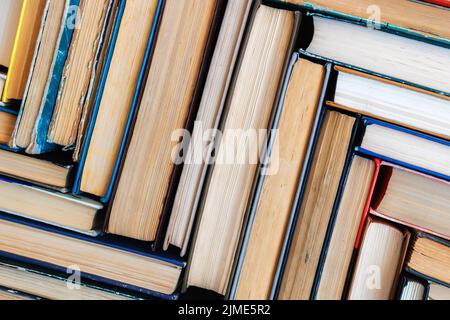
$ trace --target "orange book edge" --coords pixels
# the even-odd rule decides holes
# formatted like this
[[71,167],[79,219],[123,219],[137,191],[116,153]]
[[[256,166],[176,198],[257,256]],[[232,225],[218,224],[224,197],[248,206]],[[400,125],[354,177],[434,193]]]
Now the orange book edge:
[[[24,0],[21,11],[18,25],[14,42],[13,49],[11,55],[10,66],[13,66],[16,60],[16,55],[18,48],[22,27],[24,23],[26,12],[27,5],[29,0]],[[3,91],[2,98],[2,102],[7,103],[10,101],[7,97],[7,93],[9,89],[10,85],[10,77],[14,70],[13,68],[9,68],[7,73],[5,85]]]

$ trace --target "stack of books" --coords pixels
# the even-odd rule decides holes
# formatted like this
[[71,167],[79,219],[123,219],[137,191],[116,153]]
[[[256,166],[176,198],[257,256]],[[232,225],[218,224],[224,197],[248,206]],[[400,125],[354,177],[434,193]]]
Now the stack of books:
[[450,8],[448,1],[371,1],[158,0],[0,0],[0,299],[174,299],[198,296],[241,300],[254,299],[366,299],[437,300],[450,298]]

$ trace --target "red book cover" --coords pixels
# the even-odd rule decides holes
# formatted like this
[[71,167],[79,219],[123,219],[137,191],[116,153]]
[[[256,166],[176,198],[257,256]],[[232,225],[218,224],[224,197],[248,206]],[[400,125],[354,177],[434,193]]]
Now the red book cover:
[[379,165],[378,174],[376,178],[378,181],[375,182],[375,186],[378,186],[377,189],[372,196],[369,212],[367,213],[393,222],[399,224],[421,231],[440,237],[444,239],[450,240],[448,236],[420,226],[386,215],[378,211],[377,210],[384,196],[387,189],[392,172],[393,168],[397,168],[405,171],[414,173],[414,174],[423,176],[427,178],[442,182],[448,184],[448,182],[444,180],[418,172],[393,164],[386,162],[381,162]]
[[437,5],[440,6],[447,7],[445,8],[450,8],[450,0],[422,0],[422,2],[424,2]]
[[364,231],[365,225],[370,211],[370,207],[377,183],[382,161],[378,159],[374,159],[375,165],[375,170],[372,183],[367,201],[361,221],[355,245],[355,249],[358,249],[360,244],[362,235]]

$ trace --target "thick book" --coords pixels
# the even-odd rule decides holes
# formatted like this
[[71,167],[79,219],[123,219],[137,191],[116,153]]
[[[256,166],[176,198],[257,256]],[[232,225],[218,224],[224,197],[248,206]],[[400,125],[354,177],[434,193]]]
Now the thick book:
[[[281,85],[291,54],[291,44],[294,40],[299,19],[298,15],[291,11],[277,9],[263,5],[256,5],[249,30],[232,89],[229,94],[227,108],[222,127],[223,136],[218,147],[216,160],[202,202],[192,253],[187,281],[187,286],[193,286],[211,290],[223,295],[227,293],[234,260],[240,239],[240,232],[243,228],[247,209],[262,150],[267,142],[258,132],[270,128],[270,120],[280,97]],[[267,70],[261,67],[266,66]]]
[[67,192],[71,185],[71,176],[72,166],[70,165],[59,164],[48,160],[31,157],[14,151],[5,147],[4,148],[0,146],[0,174],[3,175],[19,179],[50,188],[59,190],[63,192]]
[[[72,273],[60,274],[56,274],[47,270],[9,260],[0,262],[0,287],[8,288],[16,292],[20,292],[29,296],[38,297],[42,299],[59,300],[132,300],[140,298],[133,295],[109,288],[105,288],[94,283],[85,281],[85,279],[75,279],[77,270],[72,270]],[[73,281],[69,279],[72,275]],[[2,299],[0,294],[0,301]]]
[[315,152],[313,161],[301,206],[289,249],[287,255],[286,265],[284,270],[278,295],[278,299],[287,300],[306,300],[310,298],[314,283],[314,278],[319,262],[323,243],[325,239],[327,230],[346,161],[350,145],[352,141],[355,122],[355,118],[333,111],[327,111],[325,117]]
[[[82,192],[102,197],[106,196],[125,130],[126,120],[129,115],[146,52],[147,45],[154,25],[159,1],[155,0],[147,2],[135,0],[124,2],[118,21],[118,30],[114,31],[114,50],[108,62],[106,80],[101,86],[101,96],[98,97],[99,105],[95,107],[92,119],[95,123],[92,131],[88,133],[89,144],[87,153],[82,155],[83,169],[79,188]],[[134,32],[138,27],[142,31],[138,33]]]
[[372,157],[377,158],[420,172],[437,177],[444,180],[450,181],[450,142],[446,140],[421,133],[399,126],[369,118],[363,120],[365,128],[361,143],[357,150],[362,153]]
[[5,85],[2,97],[2,102],[7,102],[10,100],[22,100],[27,82],[29,73],[35,50],[37,40],[46,3],[46,0],[23,0],[20,18],[12,52]]
[[[417,37],[408,37],[383,30],[379,30],[375,28],[368,28],[360,23],[336,18],[313,15],[313,33],[312,40],[305,50],[310,54],[361,70],[432,91],[449,96],[450,92],[450,82],[448,76],[450,69],[449,48],[424,41],[420,41]],[[383,43],[383,50],[379,50],[379,43]]]
[[407,270],[425,278],[433,282],[439,283],[450,288],[450,247],[449,242],[441,238],[433,236],[427,233],[419,232],[414,237],[407,256],[406,265]]
[[66,0],[63,17],[58,32],[58,36],[53,55],[45,82],[45,88],[42,95],[42,99],[36,112],[34,125],[31,133],[30,142],[25,151],[30,154],[42,154],[57,149],[56,145],[47,142],[47,135],[58,93],[59,86],[62,79],[63,71],[71,43],[75,25],[78,20],[76,19],[79,6],[80,0]]
[[142,92],[139,109],[135,120],[126,155],[122,165],[120,178],[116,187],[110,213],[107,232],[146,241],[155,241],[165,209],[165,205],[176,163],[174,156],[181,147],[177,136],[175,141],[171,139],[175,129],[177,134],[184,128],[188,119],[195,93],[197,80],[199,79],[210,33],[218,3],[214,0],[204,1],[196,0],[192,3],[179,3],[174,0],[165,2],[157,39],[145,86]]
[[313,298],[319,300],[339,300],[343,298],[344,291],[352,261],[356,241],[361,222],[367,206],[376,169],[376,165],[372,160],[355,155],[351,161],[350,169],[347,176],[343,193],[339,203],[334,223],[332,227],[329,243],[324,245],[324,252],[325,256],[323,264],[319,266],[317,273],[318,283],[316,292]]
[[355,112],[399,125],[407,127],[411,129],[439,137],[449,140],[450,136],[450,97],[437,94],[390,80],[385,79],[350,69],[337,66],[335,68],[338,73],[334,100],[326,102],[328,105],[353,112]]
[[[76,266],[80,272],[81,277],[101,283],[166,299],[175,299],[179,280],[184,263],[167,254],[158,254],[152,253],[149,247],[139,242],[107,236],[93,237],[13,216],[2,214],[0,218],[0,255],[6,258],[64,273]],[[31,240],[34,245],[29,245]]]
[[410,235],[409,231],[400,229],[399,227],[381,220],[377,220],[369,218],[366,225],[361,245],[352,278],[348,296],[348,300],[393,300],[395,296],[400,278],[400,274],[409,242]]
[[217,129],[224,110],[227,94],[230,87],[232,78],[248,19],[252,2],[246,0],[228,2],[225,11],[222,24],[211,62],[211,66],[206,81],[204,90],[195,122],[190,143],[187,148],[183,168],[172,209],[163,248],[168,249],[169,244],[181,249],[181,254],[185,255],[187,251],[190,237],[192,231],[200,196],[204,185],[208,165],[211,161],[215,137],[211,129]]
[[[108,182],[105,195],[99,199],[104,203],[109,202],[114,193],[118,178],[120,175],[121,167],[123,163],[123,159],[126,153],[138,109],[143,86],[145,82],[152,55],[155,47],[157,32],[161,18],[161,16],[164,6],[164,0],[159,0],[153,20],[152,27],[145,50],[145,54],[140,68],[128,114],[124,119],[125,123],[123,129],[123,133],[120,137],[120,141],[118,146],[116,159],[113,159],[111,176]],[[87,128],[85,141],[79,153],[79,164],[74,183],[73,191],[76,195],[82,193],[81,188],[81,182],[88,153],[99,113],[104,90],[106,83],[118,36],[126,3],[125,1],[121,1],[114,27],[112,33],[110,45],[96,96],[91,116],[90,122]]]
[[63,146],[68,148],[72,147],[76,144],[79,131],[79,125],[86,109],[88,109],[91,102],[92,91],[96,81],[97,71],[99,66],[98,62],[106,35],[106,31],[108,26],[108,18],[117,1],[111,0],[92,1],[82,0],[76,17],[79,19],[79,27],[75,29],[70,49],[66,60],[62,77],[65,81],[61,81],[47,137],[48,142]]
[[[0,3],[0,66],[9,67],[10,62],[14,44],[14,41],[19,21],[22,4],[22,1],[18,0],[5,0]],[[0,96],[3,91],[0,87]]]
[[41,26],[37,40],[33,61],[32,61],[27,84],[22,102],[14,134],[10,144],[12,147],[27,148],[31,142],[31,138],[45,90],[48,77],[51,70],[53,57],[58,47],[58,41],[61,25],[66,23],[64,16],[65,10],[70,1],[47,0],[42,19]]
[[372,199],[371,208],[371,214],[420,230],[439,236],[446,239],[450,239],[450,182],[384,162],[383,161],[378,178],[375,195]]
[[88,198],[79,197],[35,186],[15,180],[0,178],[0,211],[7,212],[16,215],[22,216],[30,219],[44,222],[79,232],[94,235],[98,235],[98,213],[103,207],[101,204]]
[[243,259],[241,269],[237,276],[237,287],[233,298],[239,300],[250,300],[269,299],[285,233],[296,194],[298,181],[303,169],[310,137],[314,124],[322,92],[326,70],[324,66],[299,58],[295,55],[295,63],[291,68],[289,83],[284,99],[284,103],[276,125],[277,130],[271,157],[273,161],[263,174],[267,174],[263,179],[261,190],[256,204],[257,208],[250,226],[250,234],[246,246],[242,249]]
[[106,63],[107,64],[111,47],[113,47],[113,39],[116,23],[119,18],[121,8],[125,0],[112,0],[110,9],[109,9],[101,35],[100,41],[101,43],[95,62],[96,62],[96,67],[91,77],[91,83],[88,91],[86,103],[81,113],[76,136],[76,140],[73,151],[72,159],[74,163],[79,163],[83,148],[86,143],[86,137],[89,127],[92,122],[93,111],[100,88],[99,87],[103,80],[103,76],[107,69]]
[[[293,200],[292,209],[290,214],[282,244],[276,269],[274,276],[270,299],[276,299],[279,292],[288,254],[298,218],[299,214],[299,209],[302,203],[307,185],[309,174],[311,170],[314,158],[315,151],[318,145],[322,127],[328,110],[325,105],[325,101],[330,97],[330,86],[332,82],[332,64],[321,61],[315,63],[325,63],[325,73],[323,87],[313,125],[308,143],[302,170],[300,174],[295,196]],[[309,60],[310,58],[304,55],[300,52],[295,52],[292,58],[294,61],[300,58]],[[287,80],[285,80],[282,96],[286,93],[287,87]],[[248,236],[248,231],[245,235],[244,242]],[[248,230],[251,226],[251,222],[249,222]],[[301,33],[299,37],[301,40]],[[291,67],[293,63],[291,60]],[[243,255],[241,252],[241,259]]]
[[[363,20],[366,26],[374,28],[382,28],[397,31],[420,34],[429,39],[436,39],[448,43],[450,36],[450,31],[448,23],[450,20],[450,12],[434,7],[422,4],[417,1],[405,0],[341,0],[337,1],[321,0],[290,0],[290,2],[296,3],[306,7],[309,10],[329,15],[337,16],[359,21]],[[427,0],[429,1],[442,2],[447,0]]]

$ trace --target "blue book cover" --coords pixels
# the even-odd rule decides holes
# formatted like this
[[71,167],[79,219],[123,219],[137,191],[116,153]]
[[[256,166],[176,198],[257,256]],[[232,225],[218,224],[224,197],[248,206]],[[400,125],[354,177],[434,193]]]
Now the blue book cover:
[[[145,71],[151,57],[152,48],[154,44],[158,22],[160,16],[164,5],[164,0],[160,0],[155,14],[155,18],[153,23],[142,66],[138,79],[135,92],[124,132],[123,137],[110,182],[107,193],[100,201],[106,203],[110,200],[115,182],[117,178],[121,160],[124,154],[126,147],[127,138],[130,133],[130,129],[133,121],[134,115],[137,111],[140,92],[141,87],[145,79]],[[81,154],[79,166],[76,175],[73,191],[76,194],[80,194],[81,180],[84,167],[92,136],[95,126],[96,119],[98,114],[105,85],[114,50],[115,45],[123,14],[126,2],[121,1],[117,19],[114,28],[110,46],[109,48],[105,65],[101,78],[89,126],[87,131],[84,145]]]
[[[58,234],[64,237],[72,238],[96,244],[139,255],[171,264],[181,269],[185,268],[185,262],[181,260],[179,256],[168,252],[153,252],[150,246],[146,243],[140,241],[112,235],[106,235],[98,237],[92,237],[39,222],[1,212],[0,213],[0,220],[22,225],[44,231]],[[81,276],[89,280],[138,293],[149,295],[160,299],[171,300],[178,299],[178,291],[171,295],[164,294],[143,288],[95,275],[81,272]],[[59,272],[66,272],[66,268],[57,265],[2,251],[0,251],[0,256],[31,265]]]
[[[356,151],[366,155],[373,158],[377,158],[406,168],[413,170],[445,180],[450,181],[450,176],[437,172],[432,171],[425,168],[410,164],[400,160],[391,158],[379,153],[374,152],[365,149],[357,145]],[[396,125],[388,123],[378,120],[367,117],[363,117],[363,122],[366,127],[372,125],[377,125],[385,127],[393,130],[397,130],[417,137],[419,138],[428,140],[445,146],[450,147],[450,142],[439,138],[422,133],[418,132]]]
[[3,104],[0,103],[0,112],[2,112],[9,113],[9,114],[17,116],[18,114],[19,113],[15,110],[11,108],[10,107],[10,106]]
[[66,6],[64,14],[64,22],[61,27],[57,48],[52,64],[50,73],[43,99],[32,135],[32,141],[26,152],[32,154],[39,154],[55,150],[56,146],[47,142],[47,134],[53,112],[64,67],[72,40],[72,36],[74,31],[74,25],[79,3],[79,0],[66,0]]

